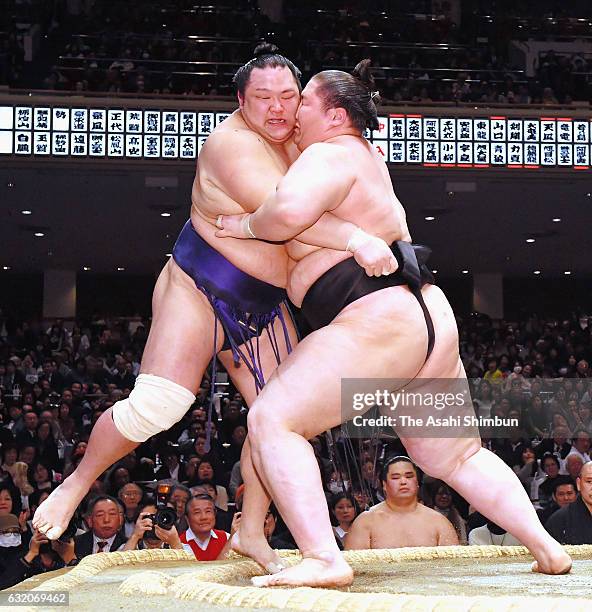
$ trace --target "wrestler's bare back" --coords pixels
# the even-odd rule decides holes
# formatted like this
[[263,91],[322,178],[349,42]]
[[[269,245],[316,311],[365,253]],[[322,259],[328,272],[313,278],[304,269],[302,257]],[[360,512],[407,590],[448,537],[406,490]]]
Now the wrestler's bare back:
[[215,236],[215,221],[218,215],[239,214],[256,210],[273,191],[298,154],[293,145],[273,145],[247,127],[239,110],[235,112],[216,128],[205,142],[199,156],[192,192],[191,221],[197,232],[213,247],[244,272],[276,286],[286,287],[288,258],[284,245],[255,241],[246,241],[229,238],[222,239]]
[[369,548],[373,549],[426,546],[458,545],[458,540],[453,527],[449,521],[436,511],[418,503],[413,510],[392,511],[383,501],[361,515],[356,520],[357,524],[355,530],[350,531],[346,540],[346,548],[351,548],[350,543],[354,543],[354,548],[359,547],[353,542],[353,538],[362,542]]
[[[332,211],[336,216],[356,224],[367,232],[380,237],[389,243],[398,240],[410,240],[404,209],[394,193],[388,169],[382,158],[365,139],[352,136],[343,136],[327,146],[347,147],[347,154],[339,156],[343,163],[333,171],[337,173],[349,172],[355,177],[352,187],[345,199]],[[308,289],[323,273],[352,254],[308,245],[293,239],[287,246],[290,262],[288,285],[288,294],[293,303],[300,306]]]

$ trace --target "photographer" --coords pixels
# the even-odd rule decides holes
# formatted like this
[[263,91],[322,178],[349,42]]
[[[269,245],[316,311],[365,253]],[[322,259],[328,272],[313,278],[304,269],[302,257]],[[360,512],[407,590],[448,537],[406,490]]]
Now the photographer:
[[153,503],[149,503],[141,506],[138,518],[135,524],[135,528],[122,550],[132,550],[180,548],[180,544],[179,535],[174,525],[168,530],[162,528],[154,523],[154,517],[157,511],[157,506]]
[[4,589],[14,585],[32,576],[59,569],[77,563],[74,550],[74,541],[71,537],[66,543],[59,540],[50,542],[46,536],[35,530],[29,544],[29,551],[24,555],[13,558],[2,573],[2,578],[0,582],[0,588]]

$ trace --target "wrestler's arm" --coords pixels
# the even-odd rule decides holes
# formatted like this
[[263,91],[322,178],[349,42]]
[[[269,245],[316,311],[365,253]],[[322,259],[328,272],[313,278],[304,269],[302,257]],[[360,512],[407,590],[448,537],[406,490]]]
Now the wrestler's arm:
[[350,529],[345,537],[344,544],[344,549],[347,550],[371,549],[371,517],[365,512],[357,517],[352,524]]
[[[281,241],[297,236],[300,241],[316,246],[342,251],[348,250],[353,253],[356,261],[370,275],[378,276],[396,271],[398,265],[388,245],[381,239],[366,233],[353,224],[327,212],[342,202],[354,181],[353,173],[344,170],[348,165],[340,148],[324,144],[317,144],[308,148],[298,159],[283,178],[277,180],[273,187],[273,192],[256,211],[248,216],[244,215],[223,216],[223,228],[215,234],[219,237],[255,238],[272,241]],[[258,182],[253,179],[258,173],[252,167],[258,160],[246,160],[246,169],[242,166],[222,170],[223,183],[229,186],[224,190],[232,197],[245,191],[245,181],[249,184],[256,183],[249,196],[248,207],[239,200],[246,210],[255,210],[259,202],[253,201],[253,193],[261,194],[263,184],[270,185],[268,176]],[[248,218],[250,233],[245,231],[245,222]],[[260,226],[266,228],[262,235],[258,234]],[[257,231],[253,231],[253,223],[257,223]],[[338,167],[340,172],[331,171]]]
[[[355,177],[349,166],[340,147],[319,143],[307,148],[280,181],[274,195],[265,202],[249,219],[250,229],[258,239],[275,241],[292,239],[313,225],[326,212],[334,209],[344,200],[355,181]],[[345,250],[347,239],[341,246],[341,250]]]

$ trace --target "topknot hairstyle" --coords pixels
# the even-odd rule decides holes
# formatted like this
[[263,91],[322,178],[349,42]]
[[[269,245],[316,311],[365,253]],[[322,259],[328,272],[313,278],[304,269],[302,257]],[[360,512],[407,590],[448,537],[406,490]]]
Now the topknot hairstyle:
[[280,54],[277,46],[264,41],[257,45],[254,51],[254,57],[238,69],[233,78],[237,91],[243,97],[252,72],[256,68],[263,69],[269,67],[273,68],[280,67],[287,67],[293,75],[297,84],[299,92],[302,89],[300,80],[301,76],[301,71],[288,59],[284,56]]
[[380,103],[379,91],[375,91],[376,85],[370,69],[371,59],[365,59],[358,63],[351,74],[337,70],[326,70],[313,77],[319,84],[318,94],[323,100],[323,106],[325,110],[332,108],[344,108],[353,126],[361,132],[366,129],[379,130],[379,124],[376,105]]

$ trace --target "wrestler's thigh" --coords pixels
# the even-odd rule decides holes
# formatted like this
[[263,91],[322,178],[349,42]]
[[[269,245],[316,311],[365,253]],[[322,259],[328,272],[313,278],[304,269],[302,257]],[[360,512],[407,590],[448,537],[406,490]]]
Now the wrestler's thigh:
[[[259,338],[259,354],[264,380],[267,381],[278,366],[278,359],[276,355],[276,348],[280,363],[288,354],[288,350],[281,321],[276,317],[273,323],[273,328],[277,342],[276,347],[265,330]],[[237,365],[234,361],[232,350],[226,350],[219,353],[218,357],[226,369],[233,383],[244,399],[248,406],[251,406],[257,396],[257,392],[253,376],[242,360]],[[298,336],[292,318],[286,306],[281,305],[292,349],[298,344]],[[241,350],[246,354],[245,346],[241,346]]]
[[[365,388],[364,380],[372,378],[390,378],[407,381],[416,375],[424,361],[427,334],[420,307],[412,294],[397,296],[397,288],[390,288],[358,300],[355,308],[346,307],[331,324],[314,332],[305,338],[277,369],[254,403],[249,415],[250,434],[256,437],[258,427],[286,428],[302,435],[308,439],[341,423],[345,417],[350,418],[353,413],[349,410],[342,416],[341,397],[341,382],[344,377],[361,379],[360,385]],[[423,350],[417,350],[418,343],[423,344]]]
[[[417,377],[409,387],[411,391],[427,394],[448,393],[462,393],[470,398],[469,388],[464,369],[459,354],[457,326],[453,312],[443,292],[437,286],[427,286],[422,293],[434,323],[435,337],[435,344],[429,359],[422,368]],[[463,458],[471,455],[480,448],[479,431],[475,428],[461,427],[453,432],[458,437],[421,437],[413,434],[413,427],[406,430],[399,428],[397,432],[408,453],[419,466],[430,475],[437,476],[448,474]],[[475,414],[470,399],[461,406],[456,405],[454,415],[462,417]],[[446,428],[446,435],[450,436],[451,430]],[[415,433],[421,433],[421,428],[416,428]],[[450,416],[444,413],[436,416]]]
[[[161,376],[181,385],[195,393],[199,387],[205,370],[213,355],[214,315],[207,298],[196,287],[193,280],[183,272],[171,257],[160,274],[155,287],[152,300],[153,318],[148,340],[142,357],[141,372]],[[224,340],[222,328],[218,324],[218,351]]]

